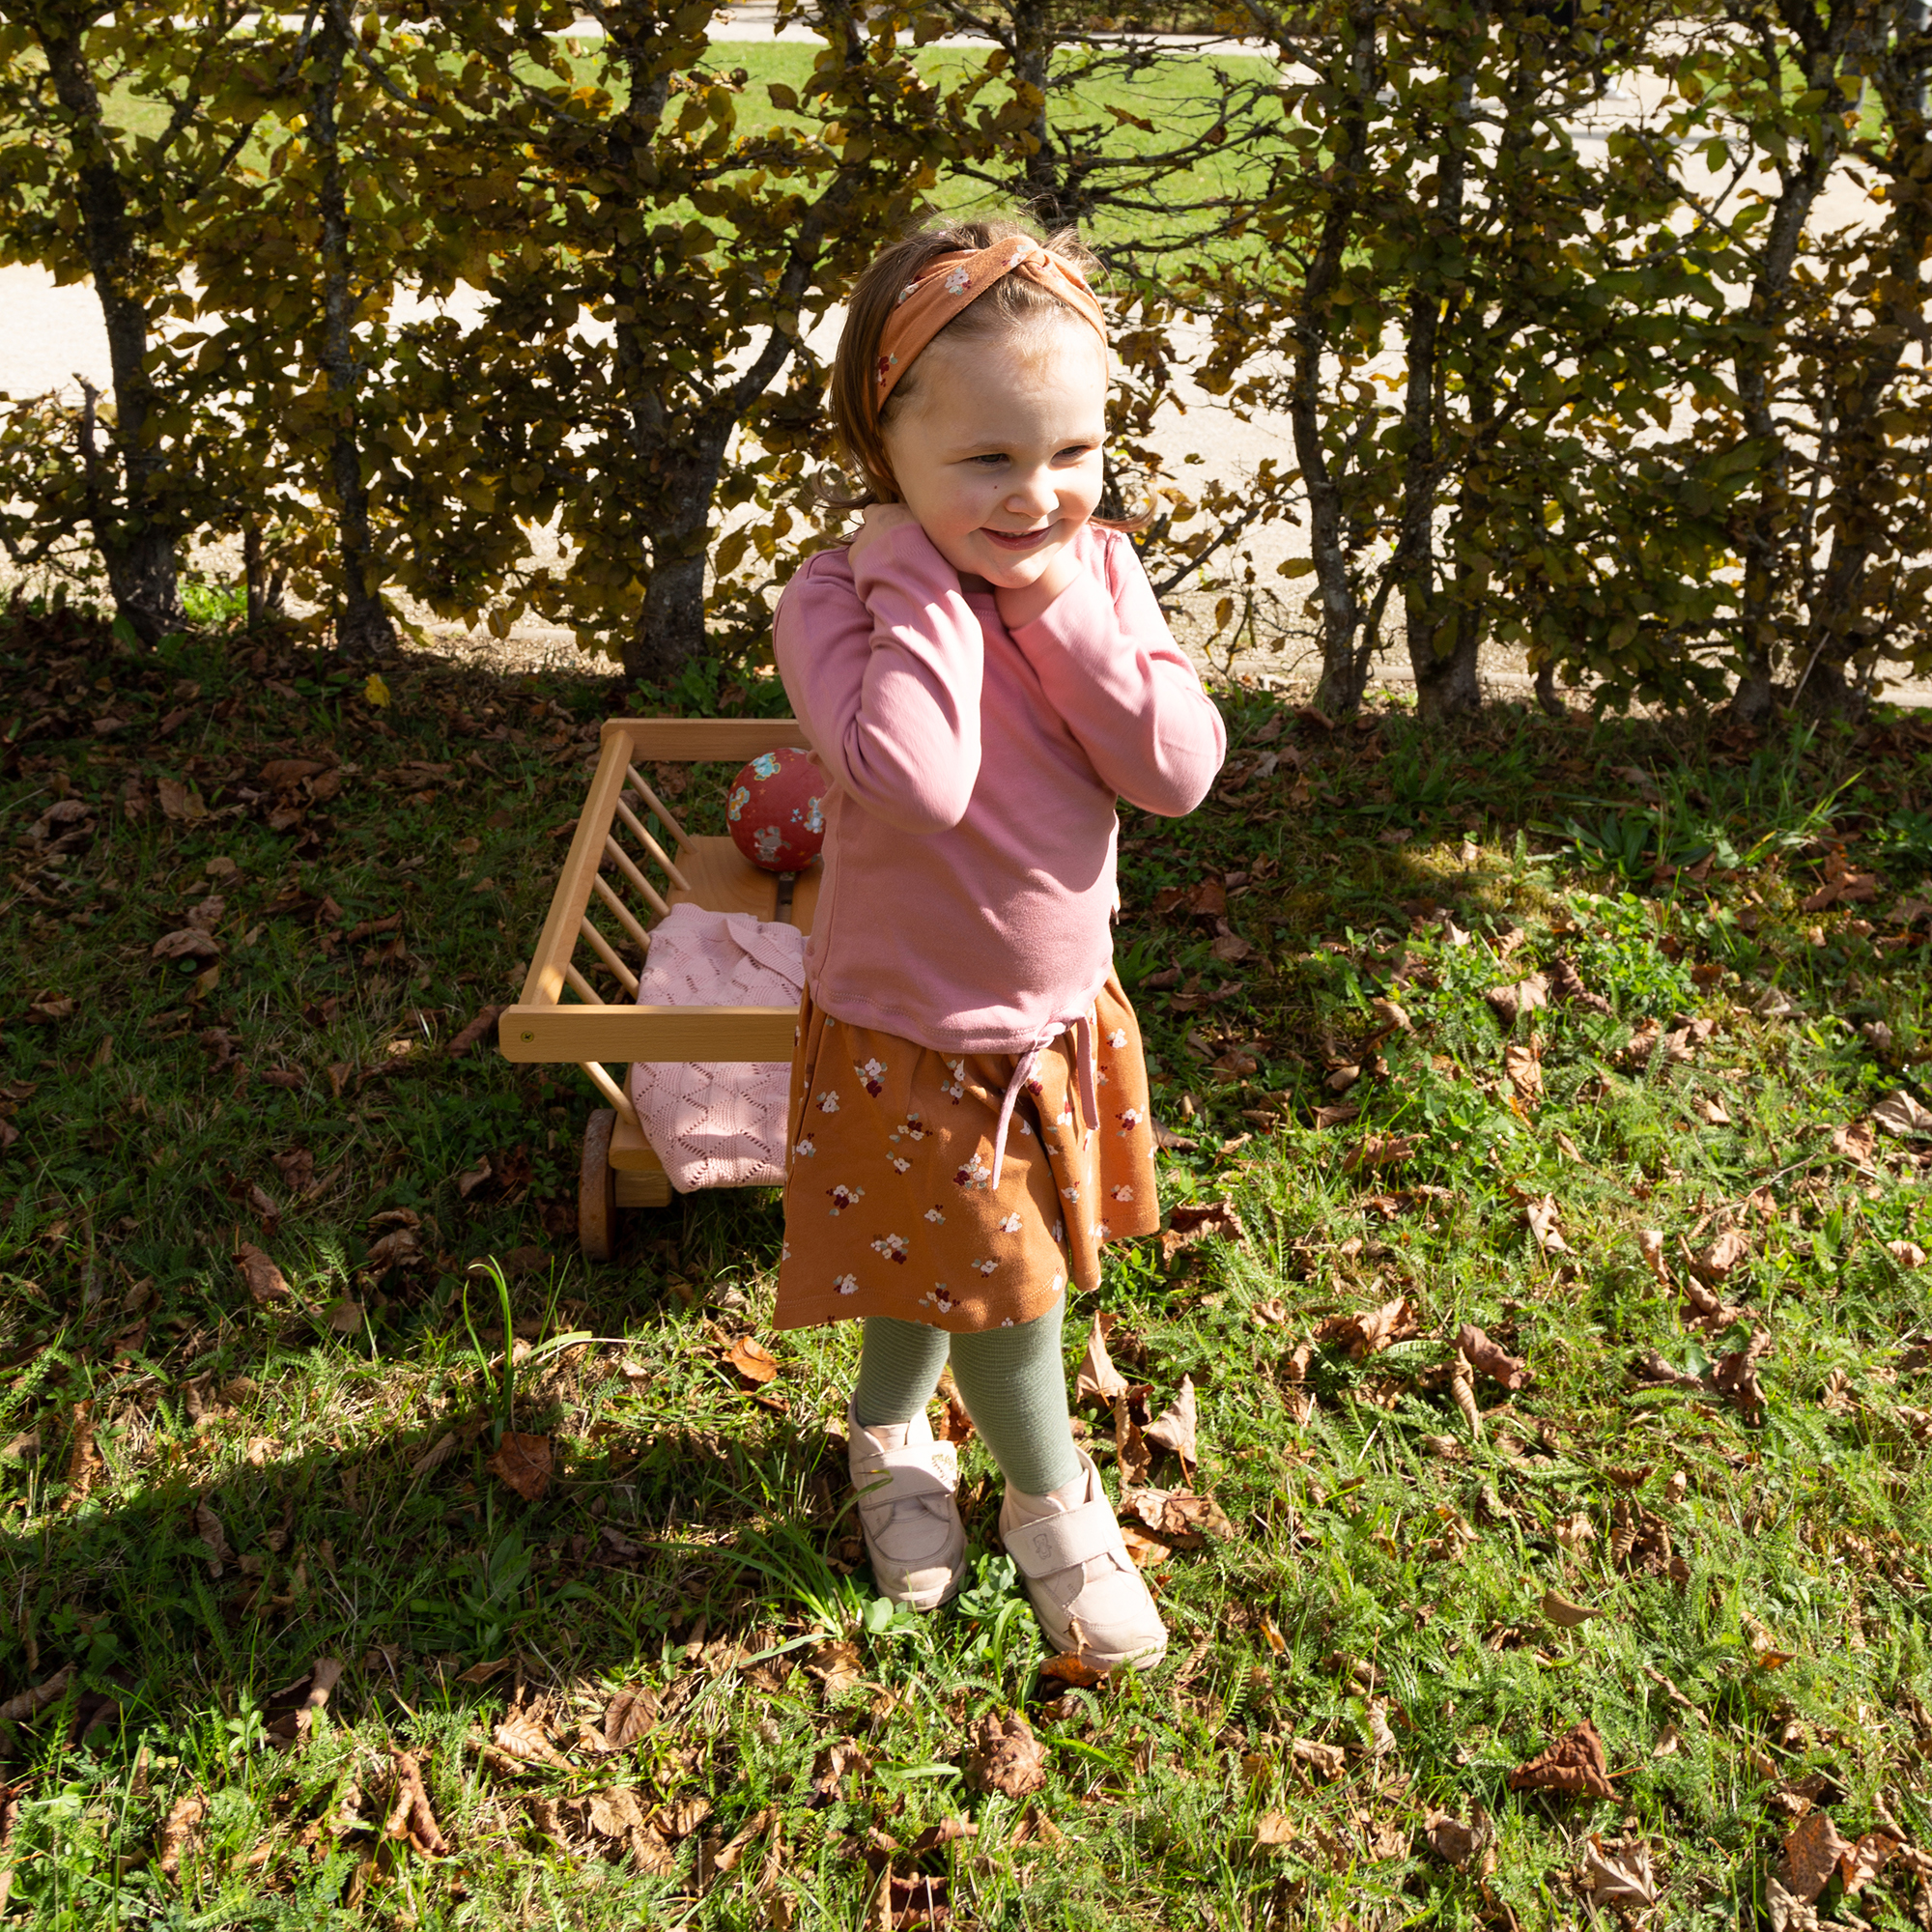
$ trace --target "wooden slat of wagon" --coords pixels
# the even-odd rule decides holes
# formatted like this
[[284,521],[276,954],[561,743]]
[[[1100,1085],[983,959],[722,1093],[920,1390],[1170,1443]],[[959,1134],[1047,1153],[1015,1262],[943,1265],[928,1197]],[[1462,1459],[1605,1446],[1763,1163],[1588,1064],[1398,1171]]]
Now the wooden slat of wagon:
[[506,1059],[521,1063],[609,1061],[789,1061],[798,1018],[796,1007],[552,1006],[526,1003],[512,1007],[500,1018],[498,1036]]
[[[524,987],[521,1007],[541,1010],[555,1008],[565,985],[565,970],[580,933],[619,796],[627,779],[627,742],[620,732],[615,738],[607,723],[599,762],[578,823]],[[572,1059],[619,1056],[584,1052],[554,1057]]]
[[602,743],[607,753],[613,735],[629,745],[636,758],[669,762],[744,761],[764,752],[788,747],[805,749],[803,730],[797,720],[723,720],[616,719],[604,722]]

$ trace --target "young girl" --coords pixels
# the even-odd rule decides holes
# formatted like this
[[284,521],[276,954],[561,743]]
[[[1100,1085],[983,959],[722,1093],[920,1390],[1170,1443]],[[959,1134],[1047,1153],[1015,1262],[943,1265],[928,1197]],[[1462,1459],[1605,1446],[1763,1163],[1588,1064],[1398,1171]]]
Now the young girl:
[[1014,223],[968,223],[916,234],[886,250],[859,279],[834,369],[832,404],[847,455],[864,478],[864,526],[848,548],[813,554],[788,584],[776,612],[776,657],[796,715],[834,787],[791,1090],[786,1234],[775,1320],[781,1328],[863,1319],[864,1350],[848,1414],[851,1472],[875,1578],[887,1598],[921,1609],[943,1604],[965,1580],[954,1449],[934,1442],[924,1410],[950,1357],[960,1395],[1008,1482],[999,1526],[1051,1643],[1101,1668],[1156,1662],[1167,1636],[1090,1461],[1071,1438],[1061,1340],[1067,1282],[1097,1289],[1100,1243],[1158,1227],[1147,1083],[1136,1020],[1111,966],[1117,796],[1170,817],[1198,805],[1225,755],[1223,724],[1165,624],[1134,550],[1119,529],[1097,522],[1109,366],[1104,318],[1066,237],[1043,244]]

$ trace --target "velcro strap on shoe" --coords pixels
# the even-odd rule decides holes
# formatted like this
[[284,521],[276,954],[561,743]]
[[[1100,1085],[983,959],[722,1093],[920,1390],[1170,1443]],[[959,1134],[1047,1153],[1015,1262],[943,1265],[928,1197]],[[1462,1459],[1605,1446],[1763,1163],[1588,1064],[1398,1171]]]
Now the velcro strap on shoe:
[[1022,1574],[1032,1580],[1040,1579],[1105,1553],[1124,1548],[1112,1508],[1103,1500],[1092,1500],[1074,1509],[1002,1530],[1005,1546]]
[[866,1458],[864,1464],[853,1470],[853,1483],[867,1504],[938,1494],[952,1495],[957,1488],[957,1455],[952,1443],[922,1443],[890,1450]]

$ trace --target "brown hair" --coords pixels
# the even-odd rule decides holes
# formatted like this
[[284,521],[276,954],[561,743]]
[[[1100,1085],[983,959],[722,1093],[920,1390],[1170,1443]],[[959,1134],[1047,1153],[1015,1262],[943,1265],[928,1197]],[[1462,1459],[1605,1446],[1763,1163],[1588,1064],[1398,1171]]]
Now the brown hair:
[[[882,408],[876,401],[875,365],[886,325],[902,290],[943,253],[982,250],[1001,241],[1021,238],[1037,242],[1092,279],[1100,264],[1068,228],[1042,238],[1035,228],[1015,218],[1006,217],[920,228],[884,249],[856,280],[833,366],[829,401],[841,455],[859,486],[852,494],[820,488],[821,498],[834,508],[852,509],[899,500],[882,428],[916,389],[922,375],[916,363],[901,376]],[[944,327],[934,339],[1020,329],[1074,311],[1039,285],[1018,274],[1004,275]],[[1136,519],[1092,519],[1106,526],[1137,531],[1152,520],[1149,513]]]

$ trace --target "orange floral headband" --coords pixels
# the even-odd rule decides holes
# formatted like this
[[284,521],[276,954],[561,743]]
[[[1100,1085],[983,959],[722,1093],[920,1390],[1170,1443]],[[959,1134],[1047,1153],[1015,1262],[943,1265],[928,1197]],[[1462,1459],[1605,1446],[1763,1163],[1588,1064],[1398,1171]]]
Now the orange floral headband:
[[1103,311],[1084,278],[1072,265],[1025,238],[1007,238],[980,251],[950,251],[935,258],[922,274],[902,290],[884,327],[876,368],[877,405],[882,408],[894,387],[919,355],[944,327],[1008,273],[1017,273],[1048,292],[1092,325],[1106,345],[1107,333]]

